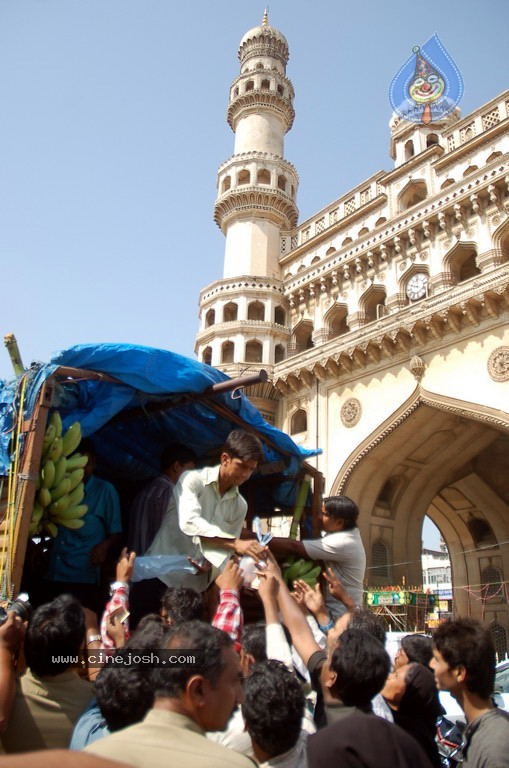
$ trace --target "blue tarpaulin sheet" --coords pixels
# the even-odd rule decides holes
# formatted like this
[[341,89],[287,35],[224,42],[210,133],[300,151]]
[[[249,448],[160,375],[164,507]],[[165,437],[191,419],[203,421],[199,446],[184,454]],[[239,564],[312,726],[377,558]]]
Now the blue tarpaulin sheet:
[[[25,404],[25,418],[31,415],[43,382],[61,366],[102,373],[115,378],[115,382],[85,378],[58,378],[53,406],[60,411],[65,429],[76,421],[80,421],[83,436],[93,439],[98,455],[98,471],[112,479],[146,480],[158,474],[160,453],[169,442],[180,442],[192,447],[203,462],[217,457],[219,450],[229,432],[238,427],[234,417],[239,418],[248,426],[255,429],[264,443],[265,465],[279,467],[282,475],[281,492],[285,497],[289,496],[290,479],[296,475],[303,460],[319,452],[302,449],[286,434],[267,423],[242,391],[228,392],[204,398],[200,396],[215,383],[229,380],[225,374],[210,366],[169,351],[125,344],[88,344],[75,346],[56,355],[50,362],[30,371]],[[5,475],[9,464],[9,443],[15,416],[17,382],[0,382],[0,475]],[[213,409],[215,403],[227,410],[220,415]],[[273,503],[285,504],[276,491]]]

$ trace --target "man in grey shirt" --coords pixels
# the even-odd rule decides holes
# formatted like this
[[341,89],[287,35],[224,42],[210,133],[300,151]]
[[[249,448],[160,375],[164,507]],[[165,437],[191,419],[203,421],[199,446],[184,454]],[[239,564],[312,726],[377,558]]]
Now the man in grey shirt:
[[299,541],[281,538],[273,538],[268,546],[277,555],[290,554],[315,560],[322,560],[327,568],[331,569],[339,580],[350,598],[351,603],[348,607],[329,592],[326,597],[326,606],[329,612],[330,626],[353,605],[362,606],[363,584],[366,562],[366,557],[357,522],[359,512],[355,503],[347,496],[333,496],[324,500],[321,516],[321,525],[324,537]]
[[495,677],[495,650],[489,630],[479,622],[469,618],[460,618],[440,625],[433,634],[433,658],[430,664],[433,670],[437,687],[441,690],[448,690],[464,711],[467,723],[462,749],[463,753],[463,768],[509,768],[509,714],[496,708],[492,700]]

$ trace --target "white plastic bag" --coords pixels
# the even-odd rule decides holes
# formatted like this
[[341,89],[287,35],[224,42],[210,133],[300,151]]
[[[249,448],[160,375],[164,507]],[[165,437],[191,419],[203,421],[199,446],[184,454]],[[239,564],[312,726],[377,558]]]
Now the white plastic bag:
[[188,557],[184,555],[175,554],[173,555],[154,555],[137,557],[135,561],[134,569],[131,581],[135,582],[160,577],[177,571],[194,574],[197,572],[195,567],[190,564]]

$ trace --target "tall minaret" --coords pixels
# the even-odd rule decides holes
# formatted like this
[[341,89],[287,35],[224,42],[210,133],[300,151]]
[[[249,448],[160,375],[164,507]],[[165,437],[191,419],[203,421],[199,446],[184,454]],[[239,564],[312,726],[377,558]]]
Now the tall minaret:
[[265,11],[262,23],[245,34],[239,45],[240,74],[230,88],[227,120],[235,135],[234,155],[218,169],[214,218],[226,237],[223,278],[202,291],[200,297],[200,329],[195,347],[199,358],[236,376],[248,367],[269,367],[285,358],[289,335],[287,306],[283,294],[279,262],[281,230],[291,230],[297,223],[298,213],[296,199],[298,176],[294,167],[284,159],[284,138],[294,121],[293,86],[285,74],[289,55],[287,40],[282,33],[270,26]]

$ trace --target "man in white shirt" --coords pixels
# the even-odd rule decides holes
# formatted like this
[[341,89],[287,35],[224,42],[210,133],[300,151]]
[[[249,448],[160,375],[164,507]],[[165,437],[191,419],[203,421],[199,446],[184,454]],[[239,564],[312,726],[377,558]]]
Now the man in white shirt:
[[266,551],[256,540],[240,538],[247,510],[247,504],[239,491],[239,485],[247,481],[263,458],[262,444],[257,437],[243,430],[234,430],[228,436],[221,455],[219,465],[185,472],[180,478],[176,486],[167,512],[151,546],[145,554],[150,555],[184,554],[196,562],[204,562],[211,570],[194,574],[186,574],[176,571],[159,577],[168,586],[187,586],[202,591],[206,589],[231,554],[250,555],[258,561]]
[[[366,562],[366,557],[357,522],[359,512],[355,503],[346,496],[333,496],[324,500],[321,516],[321,525],[325,535],[321,538],[299,541],[281,538],[273,538],[270,543],[270,549],[277,555],[293,555],[314,560],[322,560],[327,568],[331,568],[343,586],[354,605],[362,606],[363,584]],[[326,598],[326,606],[330,615],[330,626],[349,609],[328,591]]]

